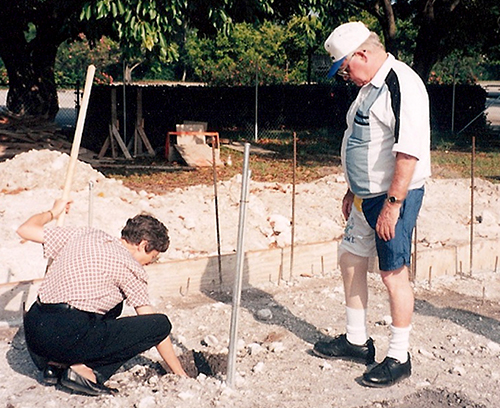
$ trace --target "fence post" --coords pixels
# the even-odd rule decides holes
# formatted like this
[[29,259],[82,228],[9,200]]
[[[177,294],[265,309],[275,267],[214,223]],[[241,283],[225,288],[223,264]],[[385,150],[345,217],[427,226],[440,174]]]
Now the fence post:
[[78,118],[81,106],[80,101],[80,82],[81,81],[77,80],[76,85],[75,96],[76,94],[75,107],[75,114],[76,112],[75,119],[75,127],[76,125],[76,119]]

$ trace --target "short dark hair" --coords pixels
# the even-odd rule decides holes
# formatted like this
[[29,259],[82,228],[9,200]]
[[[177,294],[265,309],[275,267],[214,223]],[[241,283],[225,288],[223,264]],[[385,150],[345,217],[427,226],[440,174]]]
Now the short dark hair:
[[139,214],[132,218],[128,219],[125,226],[121,232],[121,238],[131,244],[138,245],[144,240],[148,242],[145,248],[146,252],[149,253],[154,250],[161,252],[165,252],[168,248],[170,243],[168,234],[168,230],[164,224],[151,215],[145,214]]

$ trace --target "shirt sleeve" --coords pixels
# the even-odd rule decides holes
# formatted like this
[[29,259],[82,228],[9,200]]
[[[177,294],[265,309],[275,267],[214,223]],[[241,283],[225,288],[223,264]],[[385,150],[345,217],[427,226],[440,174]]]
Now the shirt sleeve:
[[44,242],[43,246],[45,258],[56,258],[62,249],[71,238],[81,230],[80,228],[68,227],[45,227],[44,230]]
[[416,74],[405,73],[402,77],[400,82],[401,90],[401,107],[399,137],[393,148],[393,153],[404,153],[420,159],[425,155],[425,151],[428,147],[428,142],[430,131],[429,104],[427,93],[419,78],[416,78]]
[[143,267],[138,265],[130,265],[126,280],[122,282],[121,289],[125,297],[127,304],[132,307],[138,307],[148,305],[150,304],[149,294],[148,291],[147,274]]

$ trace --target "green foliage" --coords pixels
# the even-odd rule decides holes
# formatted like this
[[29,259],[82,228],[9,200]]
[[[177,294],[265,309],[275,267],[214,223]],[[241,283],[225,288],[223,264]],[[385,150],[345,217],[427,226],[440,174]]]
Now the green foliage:
[[57,86],[73,86],[78,81],[84,78],[88,65],[92,64],[96,66],[95,82],[99,84],[108,84],[114,82],[113,73],[121,68],[120,60],[121,54],[118,44],[108,38],[104,37],[95,43],[91,48],[83,35],[76,41],[65,44],[59,48],[55,66],[55,78]]
[[462,51],[456,50],[442,60],[435,64],[428,81],[429,83],[444,84],[451,84],[455,83],[468,84],[473,84],[482,79],[481,68],[480,64],[482,59],[480,54],[478,53],[474,56],[466,56]]
[[284,28],[266,21],[258,30],[248,23],[235,24],[229,36],[221,32],[212,40],[205,38],[199,39],[194,35],[190,35],[186,43],[186,47],[188,58],[194,69],[194,78],[213,85],[253,85],[257,74],[260,84],[272,84],[285,82],[287,73],[286,69],[287,57],[282,46],[286,36]]
[[[117,40],[121,42],[123,53],[128,57],[147,52],[155,52],[164,60],[177,58],[176,48],[172,46],[170,38],[174,33],[182,28],[183,24],[181,13],[183,1],[165,2],[153,0],[146,1],[140,0],[101,0],[94,2],[90,2],[85,5],[81,13],[81,19],[88,22],[92,26],[104,25],[108,21]],[[91,39],[96,41],[97,37]]]

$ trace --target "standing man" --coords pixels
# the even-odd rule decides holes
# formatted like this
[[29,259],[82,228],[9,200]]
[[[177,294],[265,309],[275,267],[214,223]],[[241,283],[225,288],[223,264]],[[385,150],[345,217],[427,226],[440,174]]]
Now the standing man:
[[414,303],[413,291],[409,279],[409,270],[412,234],[423,198],[425,179],[430,176],[430,128],[428,96],[424,84],[413,70],[386,52],[377,34],[371,31],[361,22],[350,22],[337,27],[326,40],[325,47],[334,61],[329,76],[337,74],[361,87],[347,114],[347,124],[342,147],[342,162],[348,185],[348,189],[343,199],[342,210],[347,222],[339,253],[340,265],[344,286],[346,305],[346,332],[330,341],[320,341],[313,346],[315,354],[327,358],[344,358],[358,360],[370,366],[375,360],[375,348],[367,330],[366,319],[368,300],[367,275],[369,257],[378,256],[380,273],[388,292],[392,321],[389,347],[385,359],[363,374],[362,384],[376,388],[390,386],[411,375],[409,340]]
[[[167,315],[155,313],[150,305],[147,286],[147,275],[143,266],[154,261],[161,252],[165,252],[169,245],[168,230],[161,222],[149,215],[138,215],[127,221],[119,239],[94,228],[44,227],[69,209],[70,201],[56,200],[51,210],[34,215],[18,228],[17,232],[24,239],[43,244],[44,256],[52,260],[35,302],[25,316],[24,325],[27,346],[38,368],[43,370],[44,383],[54,385],[58,383],[71,390],[90,395],[110,394],[116,391],[104,385],[105,381],[127,360],[155,346],[166,363],[175,374],[186,375],[175,353],[169,335],[172,327]],[[135,309],[138,316],[117,318],[121,313],[124,300]]]

